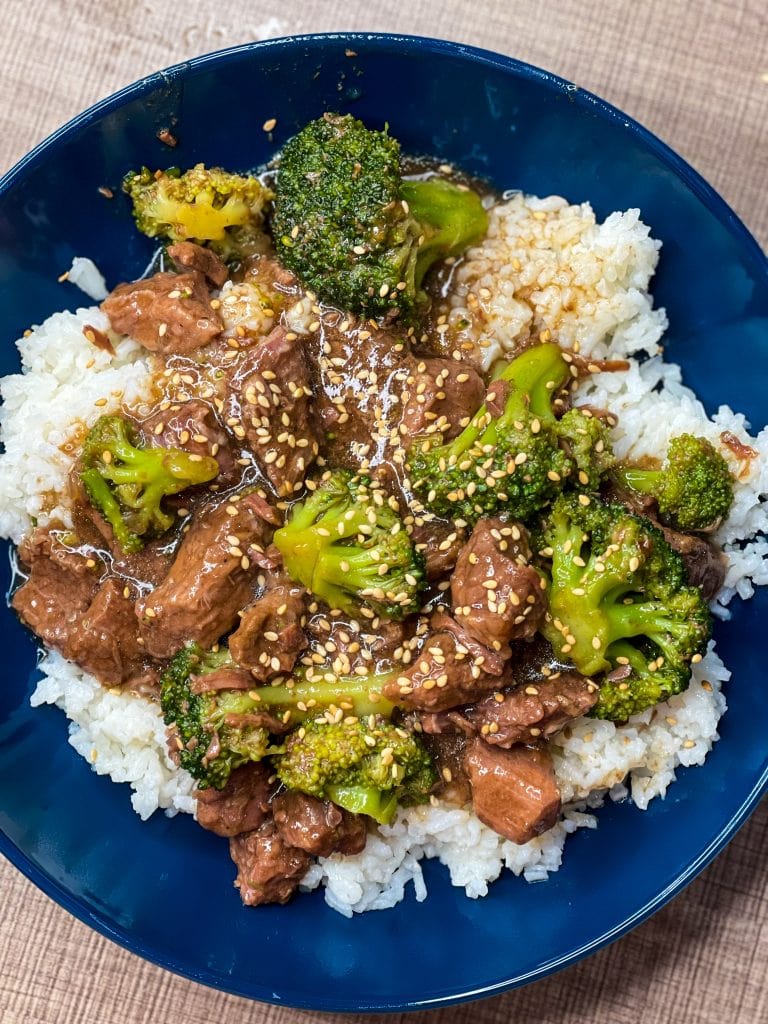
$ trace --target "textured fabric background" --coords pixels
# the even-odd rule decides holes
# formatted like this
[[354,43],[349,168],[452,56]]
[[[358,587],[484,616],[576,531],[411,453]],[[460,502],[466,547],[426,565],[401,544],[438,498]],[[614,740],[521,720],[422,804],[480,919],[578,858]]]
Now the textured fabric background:
[[[435,35],[497,49],[554,71],[605,97],[647,125],[692,163],[721,192],[764,246],[768,243],[768,11],[765,0],[451,0],[380,0],[375,6],[362,0],[189,0],[184,4],[127,0],[2,0],[0,43],[0,172],[5,170],[51,130],[94,101],[146,73],[189,56],[249,40],[300,32],[347,29],[398,31]],[[524,1021],[534,1024],[755,1024],[768,1021],[768,805],[764,804],[721,857],[683,895],[635,932],[591,959],[532,987],[478,1004],[410,1017],[408,1023],[483,1024]],[[7,864],[0,865],[0,1022],[6,1024],[294,1024],[317,1016],[255,1004],[210,991],[161,971],[107,942],[50,902]],[[321,1017],[326,1024],[353,1018]]]

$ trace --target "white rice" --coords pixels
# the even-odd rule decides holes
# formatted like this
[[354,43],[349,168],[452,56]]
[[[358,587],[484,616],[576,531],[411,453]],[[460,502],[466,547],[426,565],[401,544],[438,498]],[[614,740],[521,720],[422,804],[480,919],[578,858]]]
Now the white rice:
[[168,757],[165,725],[157,703],[105,688],[90,675],[64,659],[57,651],[46,653],[39,667],[43,675],[31,698],[31,705],[54,704],[62,709],[69,720],[69,742],[99,775],[109,775],[114,782],[128,782],[133,790],[131,801],[133,809],[145,820],[160,807],[171,816],[179,811],[194,813],[195,799],[193,795],[194,781],[187,772],[177,768]]
[[657,264],[660,243],[650,237],[649,228],[641,222],[639,209],[613,213],[599,225],[589,203],[570,205],[561,197],[538,198],[517,193],[489,210],[489,231],[483,243],[470,250],[455,270],[449,321],[454,326],[465,322],[468,326],[460,331],[480,346],[485,370],[522,340],[546,330],[565,347],[579,346],[582,353],[601,357],[610,351],[655,353],[668,321],[663,310],[655,310],[647,288]]
[[[726,429],[759,452],[758,458],[733,468],[739,474],[733,510],[717,535],[729,554],[728,575],[717,605],[721,610],[735,594],[749,598],[754,586],[768,582],[768,550],[766,513],[759,496],[768,490],[768,430],[751,439],[743,417],[723,406],[710,421],[694,394],[681,383],[679,367],[664,362],[659,344],[667,321],[663,310],[654,310],[648,287],[660,250],[635,210],[613,214],[599,225],[589,204],[571,206],[558,196],[541,199],[516,194],[491,210],[489,238],[457,266],[449,318],[482,347],[486,367],[528,335],[549,331],[553,339],[595,357],[643,354],[648,359],[626,373],[594,375],[580,390],[585,401],[612,409],[620,418],[615,447],[620,455],[662,453],[670,436],[685,431],[704,434],[717,444]],[[718,722],[726,707],[720,686],[730,674],[711,647],[686,692],[622,725],[585,718],[572,723],[550,742],[566,809],[555,829],[521,847],[488,830],[468,809],[428,805],[401,811],[391,827],[379,829],[359,856],[322,858],[305,876],[305,889],[324,885],[327,904],[345,915],[396,905],[412,883],[417,900],[427,897],[420,859],[436,856],[470,897],[482,897],[504,868],[532,882],[559,868],[566,836],[580,827],[596,828],[595,808],[605,799],[631,799],[640,809],[665,792],[679,766],[701,765],[718,736]],[[151,385],[149,362],[135,342],[114,336],[115,358],[94,348],[81,333],[86,324],[105,330],[108,324],[97,308],[54,315],[18,343],[24,371],[0,383],[4,404],[0,417],[5,454],[0,457],[0,534],[18,542],[34,522],[69,521],[66,486],[76,447],[66,442],[100,415],[146,397]],[[98,772],[131,785],[133,807],[144,819],[156,810],[194,812],[193,782],[167,759],[164,726],[156,704],[109,690],[53,652],[41,662],[42,676],[31,703],[56,703],[70,719],[70,743]],[[229,329],[242,322],[266,331],[271,325],[261,295],[228,284],[223,311]],[[309,312],[300,302],[289,313],[292,329],[303,330]]]
[[16,343],[21,355],[22,373],[7,376],[0,381],[0,436],[6,449],[0,458],[0,535],[18,543],[34,522],[42,526],[56,520],[71,526],[67,481],[78,447],[71,441],[84,433],[103,414],[119,410],[123,403],[134,404],[147,395],[151,382],[148,359],[136,342],[109,332],[115,351],[114,356],[89,342],[82,331],[89,326],[105,332],[110,328],[107,318],[97,307],[55,314]]
[[101,272],[90,258],[75,256],[66,277],[68,281],[76,286],[93,301],[100,302],[107,297],[108,293],[105,280]]

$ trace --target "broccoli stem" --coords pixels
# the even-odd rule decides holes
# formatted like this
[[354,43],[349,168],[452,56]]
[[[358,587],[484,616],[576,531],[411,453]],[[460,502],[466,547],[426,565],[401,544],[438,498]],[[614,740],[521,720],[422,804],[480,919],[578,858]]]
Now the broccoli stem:
[[648,636],[660,645],[666,637],[676,637],[685,633],[687,627],[663,612],[656,603],[639,601],[628,604],[615,604],[610,611],[611,629],[615,636],[620,637]]
[[426,180],[403,181],[400,190],[401,198],[408,203],[409,211],[418,223],[422,232],[421,241],[416,250],[416,258],[413,267],[413,285],[416,291],[420,291],[424,277],[436,260],[459,253],[482,239],[487,231],[488,219],[480,197],[474,192],[460,187],[442,178],[433,177]]
[[349,677],[328,677],[324,675],[317,679],[309,680],[304,675],[292,685],[265,686],[248,692],[258,695],[254,708],[265,707],[297,711],[307,717],[334,705],[358,717],[374,714],[390,716],[395,706],[380,694],[384,684],[391,678],[391,674]]
[[356,814],[364,814],[369,816],[380,824],[390,824],[396,815],[398,803],[398,793],[396,789],[384,792],[372,786],[356,785],[332,785],[327,787],[326,794],[327,798],[340,807]]
[[617,482],[631,490],[642,494],[655,495],[658,491],[660,485],[662,474],[660,470],[648,470],[626,467],[619,467],[614,472]]

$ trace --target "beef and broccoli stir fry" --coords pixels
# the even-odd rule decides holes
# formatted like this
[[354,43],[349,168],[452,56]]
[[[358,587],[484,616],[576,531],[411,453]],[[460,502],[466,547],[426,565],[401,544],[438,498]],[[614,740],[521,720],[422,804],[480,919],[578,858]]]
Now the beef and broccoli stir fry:
[[535,337],[485,374],[476,348],[454,338],[439,305],[452,265],[487,232],[485,195],[469,181],[404,163],[397,140],[348,116],[325,115],[288,141],[272,174],[259,177],[203,167],[129,173],[124,184],[139,229],[163,245],[159,272],[115,288],[102,305],[114,331],[134,338],[154,359],[155,402],[102,417],[81,438],[71,483],[73,526],[35,528],[19,548],[27,579],[13,595],[14,608],[39,637],[108,686],[132,690],[161,703],[172,757],[197,781],[197,817],[201,826],[229,839],[242,899],[248,905],[289,900],[315,856],[360,853],[371,828],[393,822],[398,807],[438,800],[470,803],[481,821],[517,844],[551,829],[562,808],[547,739],[583,714],[621,722],[685,689],[711,635],[708,601],[723,582],[723,559],[706,535],[729,513],[733,486],[725,460],[708,441],[686,434],[673,439],[664,463],[621,464],[612,453],[613,416],[579,401],[579,382],[596,370],[624,371],[627,363],[591,363],[548,336]]

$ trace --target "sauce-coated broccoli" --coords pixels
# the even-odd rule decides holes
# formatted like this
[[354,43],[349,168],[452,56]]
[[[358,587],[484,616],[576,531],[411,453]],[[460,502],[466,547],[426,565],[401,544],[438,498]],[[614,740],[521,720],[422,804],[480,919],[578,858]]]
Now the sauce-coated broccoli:
[[269,731],[261,725],[255,725],[248,718],[259,706],[246,690],[218,690],[206,693],[195,693],[191,687],[192,677],[204,676],[231,663],[229,651],[223,648],[215,652],[205,652],[192,643],[176,654],[161,677],[161,706],[165,722],[171,729],[180,766],[188,771],[197,781],[198,787],[222,789],[234,769],[247,762],[262,760],[269,747]]
[[408,312],[420,298],[422,281],[429,267],[438,259],[457,254],[483,237],[487,229],[487,215],[477,193],[438,178],[415,181],[402,181],[399,143],[385,131],[373,131],[351,116],[326,115],[302,128],[284,147],[278,169],[272,225],[275,245],[282,262],[324,301],[367,316],[378,316],[393,310]]
[[570,376],[569,366],[557,344],[544,344],[528,349],[509,363],[489,388],[490,394],[497,385],[495,404],[504,406],[498,416],[485,403],[461,433],[450,443],[441,445],[439,436],[418,441],[409,453],[412,482],[430,510],[440,515],[473,523],[479,518],[505,510],[523,521],[550,503],[568,481],[575,487],[595,488],[612,457],[605,429],[598,420],[575,408],[558,422],[552,400]]
[[282,554],[286,572],[331,607],[355,614],[363,603],[389,619],[399,619],[418,609],[424,571],[422,557],[415,550],[398,514],[390,507],[385,496],[368,479],[345,470],[327,472],[314,491],[302,502],[294,506],[288,523],[274,534],[274,542]]
[[556,429],[559,441],[573,461],[572,481],[580,488],[589,491],[597,491],[603,478],[615,463],[615,457],[605,424],[587,410],[577,407],[570,410],[558,421]]
[[605,504],[585,495],[561,495],[547,514],[540,537],[543,556],[552,561],[548,576],[549,610],[542,630],[557,654],[570,660],[583,675],[591,677],[605,674],[594,716],[621,721],[684,690],[689,683],[691,659],[699,659],[706,649],[711,629],[711,615],[699,589],[685,584],[685,571],[681,558],[646,519],[631,514],[620,504]]
[[177,448],[139,447],[129,422],[117,415],[108,415],[100,418],[91,429],[84,442],[80,462],[80,481],[91,503],[104,517],[113,529],[115,539],[123,551],[130,553],[141,549],[143,535],[164,533],[174,523],[174,517],[163,510],[162,500],[191,486],[205,483],[215,478],[220,469],[214,457],[195,455]]
[[339,722],[309,721],[287,737],[283,754],[276,758],[278,776],[283,784],[322,799],[328,799],[351,812],[367,814],[380,823],[389,823],[395,815],[398,803],[424,803],[438,778],[429,753],[415,735],[377,716],[365,718],[348,717]]
[[265,206],[272,197],[270,190],[255,177],[233,174],[220,168],[207,168],[201,163],[184,172],[176,168],[153,172],[145,167],[137,172],[130,172],[124,177],[123,188],[132,200],[135,220],[140,231],[150,237],[158,237],[168,242],[192,241],[207,245],[225,259],[243,259],[264,249],[263,219]]
[[662,521],[676,529],[687,531],[705,530],[714,527],[728,515],[733,499],[733,481],[727,462],[719,451],[707,439],[688,434],[683,434],[671,439],[663,465],[658,470],[627,465],[616,468],[615,475],[619,483],[630,489],[655,498]]
[[257,761],[276,748],[270,748],[269,729],[279,724],[282,732],[292,723],[321,715],[333,723],[348,715],[388,717],[395,706],[381,696],[381,689],[392,675],[379,676],[374,674],[339,677],[320,668],[300,669],[291,677],[278,685],[255,687],[249,690],[218,688],[210,692],[194,692],[201,689],[199,682],[193,689],[192,680],[223,668],[234,668],[232,657],[226,646],[208,653],[192,643],[180,650],[171,660],[161,679],[161,705],[165,721],[179,741],[176,746],[179,762],[198,782],[199,788],[223,788],[233,768],[250,761]]

